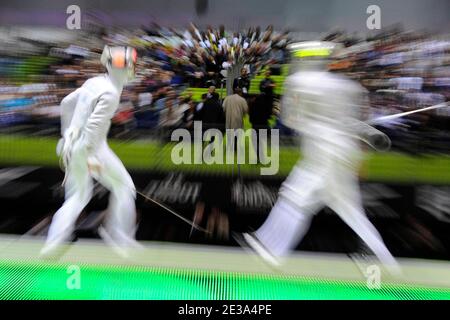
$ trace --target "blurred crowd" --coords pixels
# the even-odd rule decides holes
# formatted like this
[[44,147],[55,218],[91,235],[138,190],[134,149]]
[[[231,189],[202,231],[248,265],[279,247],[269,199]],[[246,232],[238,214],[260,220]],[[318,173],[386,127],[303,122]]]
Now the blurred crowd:
[[181,84],[186,83],[193,87],[219,86],[223,76],[221,71],[226,70],[239,61],[245,61],[249,69],[249,73],[257,73],[263,65],[274,64],[283,64],[286,60],[286,46],[289,40],[287,31],[280,33],[275,32],[272,26],[268,26],[263,33],[259,27],[249,29],[245,32],[226,32],[224,25],[215,30],[210,26],[205,30],[201,31],[192,23],[186,31],[169,30],[155,25],[150,30],[145,30],[145,35],[142,39],[149,42],[144,54],[156,66],[160,68],[167,77],[171,78],[172,84]]
[[[87,79],[104,71],[98,59],[105,43],[132,45],[138,49],[139,57],[136,79],[124,89],[119,110],[114,119],[113,133],[118,135],[143,129],[159,131],[163,128],[191,127],[194,120],[226,127],[226,114],[223,110],[225,96],[234,94],[244,98],[248,106],[246,111],[234,116],[239,117],[249,113],[250,123],[255,127],[277,126],[283,135],[292,133],[277,119],[278,96],[275,92],[276,84],[271,73],[290,63],[286,46],[294,40],[288,31],[275,31],[271,25],[264,30],[257,27],[238,32],[226,30],[224,26],[200,28],[192,24],[188,28],[180,30],[165,28],[157,25],[132,31],[99,29],[85,34],[73,43],[51,43],[19,38],[4,45],[13,49],[0,52],[0,128],[23,126],[50,132],[59,125],[59,103],[63,97],[81,85]],[[447,101],[450,95],[450,39],[446,36],[398,30],[389,30],[372,37],[363,38],[341,32],[328,33],[321,39],[342,42],[345,48],[330,66],[332,71],[344,73],[358,81],[368,90],[370,99],[369,118],[421,108]],[[393,138],[394,147],[407,151],[422,152],[434,144],[416,137],[422,133],[439,145],[438,151],[448,151],[448,143],[437,143],[450,140],[449,124],[450,112],[447,107],[383,123],[379,126]],[[250,85],[258,77],[258,93],[250,92]],[[187,88],[204,88],[198,96]]]
[[[370,108],[368,117],[373,118],[419,109],[447,102],[450,96],[450,39],[446,36],[439,36],[416,32],[405,32],[394,28],[383,34],[363,41],[349,38],[342,39],[343,35],[338,33],[331,35],[330,39],[343,42],[347,46],[332,65],[330,69],[341,72],[358,81],[368,90],[370,102]],[[406,152],[449,151],[450,107],[420,113],[384,122],[378,126],[391,137],[394,147]]]
[[[179,31],[163,28],[156,25],[131,32],[107,32],[101,29],[98,33],[86,34],[75,44],[69,44],[65,47],[47,43],[35,43],[36,49],[25,46],[23,54],[17,55],[20,40],[9,45],[13,48],[11,54],[3,53],[0,70],[0,122],[3,126],[17,124],[31,124],[44,127],[59,123],[59,103],[63,97],[79,86],[87,79],[104,71],[99,62],[99,55],[105,43],[132,45],[138,49],[140,58],[138,63],[136,79],[124,90],[119,111],[113,121],[115,125],[131,128],[151,128],[189,126],[193,119],[192,111],[199,112],[203,103],[211,99],[219,101],[215,88],[223,88],[227,77],[227,72],[237,66],[234,87],[240,87],[246,96],[250,83],[250,75],[255,75],[268,66],[280,66],[286,62],[286,46],[289,40],[287,32],[278,33],[270,26],[263,32],[259,27],[251,28],[244,32],[227,32],[223,25],[216,29],[209,27],[202,32],[192,23],[188,29]],[[205,88],[206,95],[193,97],[185,92],[188,87]],[[226,97],[224,93],[220,98],[220,102]],[[212,100],[205,104],[210,105]]]

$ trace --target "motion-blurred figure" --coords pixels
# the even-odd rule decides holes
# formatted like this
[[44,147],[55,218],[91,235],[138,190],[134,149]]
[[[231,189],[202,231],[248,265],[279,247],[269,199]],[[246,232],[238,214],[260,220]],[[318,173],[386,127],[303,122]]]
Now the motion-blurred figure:
[[265,223],[254,233],[243,234],[243,240],[265,260],[276,265],[280,264],[280,258],[296,247],[308,230],[313,215],[325,205],[334,210],[363,240],[379,259],[394,272],[399,271],[396,261],[385,246],[379,234],[366,216],[362,207],[357,174],[361,156],[358,138],[384,148],[390,140],[385,135],[360,121],[364,94],[363,88],[356,83],[336,74],[327,72],[327,65],[331,56],[337,49],[336,44],[324,42],[307,42],[290,45],[293,56],[293,66],[298,70],[286,79],[286,92],[282,106],[282,119],[287,126],[301,132],[302,136],[302,160],[298,163],[282,186],[278,199]]
[[41,252],[42,256],[49,256],[53,254],[58,245],[70,238],[76,221],[81,212],[91,199],[93,188],[93,177],[111,192],[108,213],[104,226],[100,227],[99,233],[105,241],[118,247],[134,245],[136,219],[135,202],[135,188],[132,180],[122,163],[109,147],[107,143],[107,136],[113,116],[118,108],[123,87],[133,77],[137,56],[135,49],[130,47],[105,47],[100,60],[107,70],[106,74],[89,79],[78,89],[67,96],[61,103],[61,132],[63,137],[58,146],[58,151],[64,163],[66,174],[64,181],[65,185],[66,199],[62,207],[57,211],[52,220],[45,245]]

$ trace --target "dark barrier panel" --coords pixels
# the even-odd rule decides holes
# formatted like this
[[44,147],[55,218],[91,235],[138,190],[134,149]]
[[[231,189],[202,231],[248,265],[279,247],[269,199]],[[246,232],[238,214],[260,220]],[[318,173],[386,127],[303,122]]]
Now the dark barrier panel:
[[[136,187],[146,195],[163,203],[191,221],[200,211],[204,214],[198,223],[203,227],[208,227],[208,220],[221,224],[228,222],[230,231],[246,231],[258,228],[268,214],[277,197],[278,189],[283,181],[279,178],[267,177],[242,179],[235,177],[190,175],[182,173],[165,173],[136,171],[132,173]],[[377,228],[388,246],[394,254],[399,256],[444,259],[450,259],[450,214],[449,209],[450,187],[441,185],[418,185],[370,183],[362,182],[361,189],[366,213]],[[56,211],[63,201],[63,194],[60,186],[63,176],[62,172],[55,169],[29,167],[3,168],[2,173],[13,178],[9,180],[2,178],[0,186],[0,200],[2,204],[2,214],[0,218],[0,233],[45,235],[51,215]],[[229,245],[236,245],[230,234],[228,238],[216,230],[213,236],[209,236],[199,231],[191,230],[191,226],[166,211],[138,195],[137,204],[139,224],[137,235],[138,240],[150,240]],[[349,253],[364,250],[363,242],[328,208],[324,208],[313,220],[310,230],[298,248],[299,250]],[[79,218],[77,232],[78,237],[98,237],[96,230],[107,208],[108,192],[100,186],[96,186],[94,198]]]

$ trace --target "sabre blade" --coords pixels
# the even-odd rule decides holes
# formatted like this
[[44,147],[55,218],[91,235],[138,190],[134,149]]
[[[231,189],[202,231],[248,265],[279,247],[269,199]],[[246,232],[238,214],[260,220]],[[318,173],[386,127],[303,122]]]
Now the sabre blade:
[[156,204],[185,222],[190,225],[194,228],[198,230],[206,233],[210,233],[209,231],[199,226],[193,222],[185,218],[179,214],[174,211],[163,204],[157,201],[138,191],[135,192],[140,195],[147,200],[148,200]]
[[446,107],[448,107],[447,103],[442,103],[440,104],[434,105],[432,106],[419,109],[400,113],[392,115],[386,116],[384,116],[366,121],[367,124],[377,124],[381,123],[385,121],[399,118],[412,114],[431,110]]

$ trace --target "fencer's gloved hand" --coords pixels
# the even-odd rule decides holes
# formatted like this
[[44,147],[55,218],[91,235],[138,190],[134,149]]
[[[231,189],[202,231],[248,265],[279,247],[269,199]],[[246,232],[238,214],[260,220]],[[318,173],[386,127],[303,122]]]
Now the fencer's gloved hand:
[[361,139],[373,148],[378,151],[384,152],[389,150],[391,146],[391,140],[386,134],[379,130],[367,124],[363,125],[363,130],[361,130],[360,135]]
[[366,143],[373,148],[378,151],[388,151],[391,146],[391,141],[389,137],[381,131],[364,122],[358,120],[352,119],[346,119],[345,122],[346,127],[350,129],[351,135]]
[[381,132],[377,132],[379,133],[371,134],[369,137],[370,144],[375,150],[380,151],[387,151],[389,150],[391,145],[391,141],[389,137],[385,134]]
[[102,170],[102,166],[101,164],[96,157],[92,156],[89,156],[87,160],[88,169],[90,173],[94,178],[99,176]]

